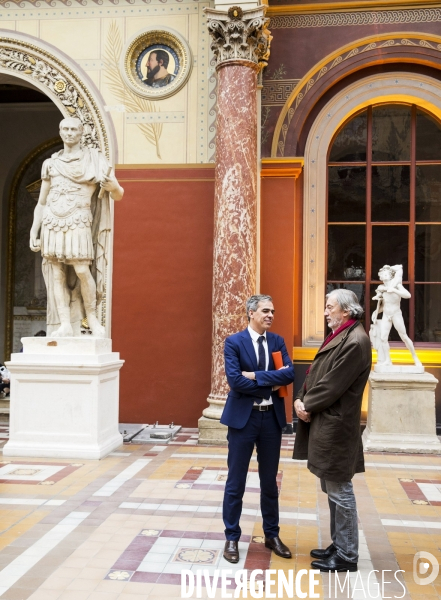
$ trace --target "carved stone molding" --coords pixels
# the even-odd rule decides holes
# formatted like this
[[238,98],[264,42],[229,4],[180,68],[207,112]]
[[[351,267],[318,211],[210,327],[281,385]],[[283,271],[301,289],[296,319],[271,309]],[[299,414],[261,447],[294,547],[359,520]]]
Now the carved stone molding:
[[425,58],[428,62],[429,54],[441,58],[441,37],[429,34],[410,34],[397,33],[379,35],[368,38],[364,38],[346,46],[330,54],[310,69],[293,89],[280,114],[276,126],[273,138],[271,156],[285,156],[285,148],[292,121],[300,107],[314,91],[317,86],[324,76],[329,74],[333,69],[340,69],[342,64],[360,56],[374,54],[381,51],[383,58],[389,49],[395,50],[399,48],[418,49],[427,51]]
[[216,59],[217,68],[226,61],[249,61],[261,68],[266,67],[269,57],[272,37],[268,28],[269,18],[265,18],[266,7],[246,10],[234,15],[231,8],[228,12],[212,9],[204,9],[207,17],[209,31],[212,38],[211,47]]
[[[51,7],[62,8],[66,6],[69,7],[75,3],[71,0],[0,0],[0,7],[5,8],[30,8],[33,6],[37,8],[43,8]],[[83,7],[92,7],[101,6],[106,8],[109,7],[115,7],[119,5],[123,9],[128,5],[135,5],[140,6],[147,5],[151,5],[152,0],[74,0]],[[162,4],[167,4],[172,5],[183,2],[183,0],[160,0]]]
[[298,28],[333,27],[371,25],[383,25],[403,23],[415,24],[420,23],[437,22],[441,21],[441,8],[420,8],[418,9],[407,9],[388,11],[380,11],[376,10],[330,13],[287,15],[278,15],[271,18],[270,26],[275,29]]
[[70,116],[79,118],[83,124],[84,130],[82,142],[84,146],[101,149],[109,158],[109,142],[102,115],[89,89],[69,67],[43,48],[18,39],[0,37],[0,71],[9,73],[27,81],[45,93],[58,107],[65,116]]

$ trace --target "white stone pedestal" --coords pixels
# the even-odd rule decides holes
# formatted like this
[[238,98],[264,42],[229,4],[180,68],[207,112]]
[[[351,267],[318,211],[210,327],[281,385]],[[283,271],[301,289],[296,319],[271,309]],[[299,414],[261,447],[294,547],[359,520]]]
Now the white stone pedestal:
[[99,459],[105,456],[124,442],[118,429],[119,389],[119,371],[124,361],[120,360],[119,353],[112,352],[112,339],[100,339],[86,336],[79,338],[54,338],[44,337],[22,338],[23,353],[12,354],[10,362],[6,363],[11,375],[10,438],[3,450],[4,456]]
[[424,366],[408,365],[392,365],[384,366],[376,364],[374,368],[374,373],[393,373],[420,374],[425,373]]
[[363,434],[363,443],[365,451],[441,454],[441,443],[436,434],[435,399],[435,390],[438,380],[432,375],[428,373],[385,373],[371,372],[369,379],[369,393],[367,426]]

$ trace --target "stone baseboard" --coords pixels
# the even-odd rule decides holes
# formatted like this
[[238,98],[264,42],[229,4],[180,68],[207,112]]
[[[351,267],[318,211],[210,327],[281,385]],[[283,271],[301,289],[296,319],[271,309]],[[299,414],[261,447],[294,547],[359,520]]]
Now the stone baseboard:
[[198,445],[212,445],[227,446],[228,443],[226,438],[228,429],[226,426],[221,424],[219,420],[215,419],[211,419],[201,416],[198,421],[199,433]]
[[402,435],[381,433],[373,434],[367,426],[362,435],[363,444],[365,452],[381,452],[400,453],[423,454],[432,454],[437,455],[441,454],[441,443],[436,435],[425,434],[415,435],[410,434]]

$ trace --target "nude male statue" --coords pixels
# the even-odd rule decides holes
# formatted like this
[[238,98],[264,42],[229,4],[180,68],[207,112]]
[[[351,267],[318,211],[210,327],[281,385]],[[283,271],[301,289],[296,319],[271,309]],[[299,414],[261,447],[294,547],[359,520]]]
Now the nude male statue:
[[64,149],[54,154],[42,164],[42,184],[30,236],[30,249],[35,252],[41,251],[43,259],[43,270],[48,296],[47,320],[49,333],[52,337],[79,336],[81,320],[87,315],[88,325],[95,337],[105,337],[105,332],[96,315],[97,304],[101,301],[105,288],[105,272],[108,250],[108,235],[110,231],[110,213],[109,196],[115,200],[120,200],[124,193],[105,157],[96,149],[82,148],[81,141],[83,126],[78,118],[66,118],[60,122],[60,135],[64,143]]
[[[378,353],[378,365],[387,366],[393,365],[390,358],[390,349],[388,341],[390,331],[393,324],[401,339],[411,353],[413,359],[416,366],[421,366],[421,362],[417,356],[412,342],[407,335],[404,321],[400,307],[401,299],[403,298],[407,299],[411,297],[411,293],[402,286],[403,271],[402,265],[393,266],[385,265],[379,272],[379,278],[383,283],[378,286],[376,290],[376,294],[372,299],[378,301],[377,308],[372,315],[372,323],[370,333],[371,340],[374,347]],[[378,315],[383,312],[383,318],[379,320]]]

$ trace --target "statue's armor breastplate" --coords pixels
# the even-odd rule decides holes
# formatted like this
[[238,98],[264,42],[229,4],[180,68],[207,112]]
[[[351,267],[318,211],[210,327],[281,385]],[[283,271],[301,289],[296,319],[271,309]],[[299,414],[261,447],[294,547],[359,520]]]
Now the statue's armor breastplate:
[[43,219],[43,224],[50,229],[60,229],[64,230],[86,227],[90,227],[92,223],[92,216],[90,208],[92,196],[96,186],[94,184],[82,183],[77,183],[59,174],[51,176],[51,185],[49,193],[47,197],[47,201]]

